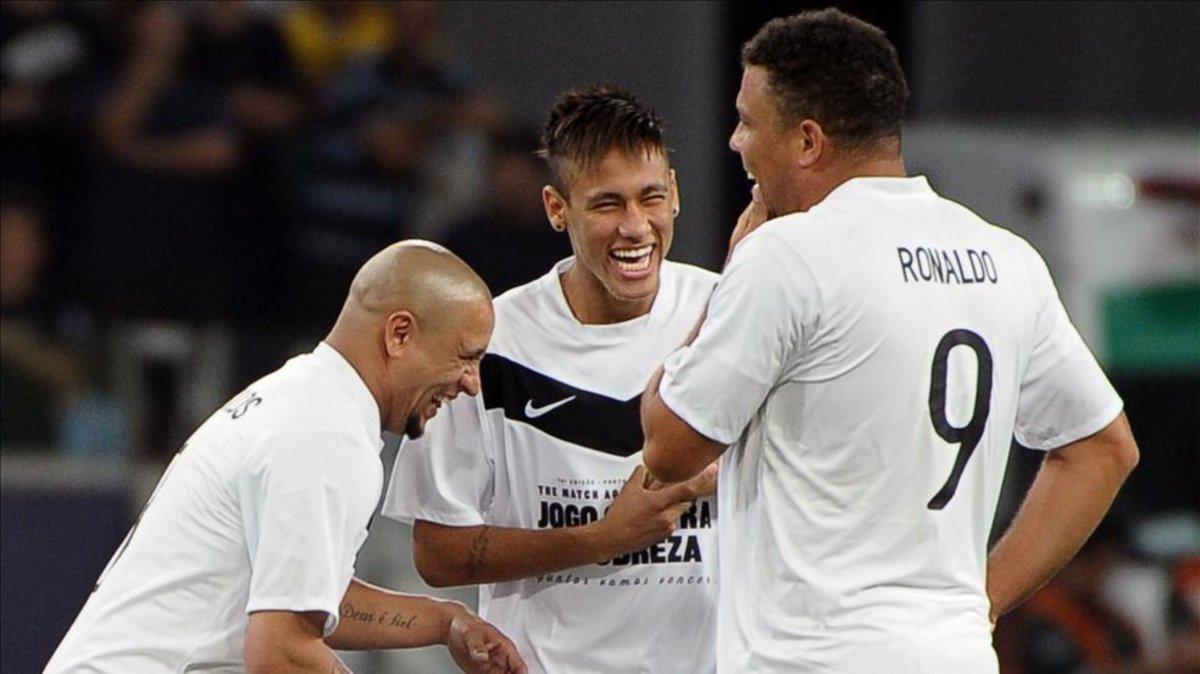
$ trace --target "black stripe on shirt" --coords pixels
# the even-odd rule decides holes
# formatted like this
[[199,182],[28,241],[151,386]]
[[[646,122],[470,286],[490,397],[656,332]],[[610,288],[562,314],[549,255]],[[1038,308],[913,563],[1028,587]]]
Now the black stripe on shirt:
[[[573,387],[499,355],[488,353],[481,365],[482,397],[486,409],[502,409],[506,418],[531,425],[556,438],[600,452],[623,457],[629,456],[642,449],[643,437],[640,421],[640,394],[629,400],[623,401]],[[539,415],[537,411],[572,396],[576,398]],[[528,404],[534,408],[535,414],[532,418],[526,414]]]

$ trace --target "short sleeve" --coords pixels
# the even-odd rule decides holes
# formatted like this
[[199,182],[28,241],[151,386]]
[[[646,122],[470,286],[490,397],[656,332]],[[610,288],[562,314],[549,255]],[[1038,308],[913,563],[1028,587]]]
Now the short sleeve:
[[703,326],[694,342],[667,357],[659,392],[665,405],[702,435],[725,444],[735,442],[768,395],[799,355],[805,325],[810,323],[819,299],[813,276],[799,256],[793,255],[787,245],[761,230],[739,244],[730,263],[713,292]]
[[270,610],[299,612],[318,611],[326,612],[325,636],[337,628],[340,603],[354,573],[354,559],[367,534],[366,528],[378,499],[381,482],[380,467],[369,462],[373,458],[349,438],[335,433],[316,431],[285,431],[266,437],[244,467],[238,487],[251,567],[247,613]]
[[409,523],[419,519],[451,526],[474,526],[484,524],[493,491],[494,477],[490,435],[485,427],[485,411],[478,397],[460,396],[448,403],[442,411],[427,423],[425,434],[417,440],[405,438],[400,448],[386,493],[382,513],[385,517]]
[[1033,449],[1050,450],[1084,438],[1102,429],[1116,418],[1124,405],[1070,320],[1059,298],[1044,262],[1036,252],[1030,249],[1030,276],[1039,305],[1034,343],[1022,377],[1014,435],[1020,444]]

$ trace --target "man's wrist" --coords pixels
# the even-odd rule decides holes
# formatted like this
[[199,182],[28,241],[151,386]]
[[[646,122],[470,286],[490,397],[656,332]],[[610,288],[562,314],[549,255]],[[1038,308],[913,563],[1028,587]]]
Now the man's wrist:
[[470,617],[471,613],[465,605],[459,602],[451,600],[437,600],[441,614],[439,630],[439,643],[443,645],[448,645],[450,633],[453,623],[456,618],[461,618]]
[[609,541],[608,525],[602,519],[586,525],[566,528],[576,536],[578,546],[587,551],[588,563],[597,564],[609,561],[616,555]]

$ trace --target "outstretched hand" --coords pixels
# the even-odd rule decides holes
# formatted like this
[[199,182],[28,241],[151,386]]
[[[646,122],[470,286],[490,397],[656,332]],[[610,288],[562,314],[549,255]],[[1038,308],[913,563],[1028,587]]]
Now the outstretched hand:
[[462,671],[471,674],[526,674],[527,668],[513,643],[494,626],[468,611],[464,610],[452,619],[447,638],[447,646],[454,661]]
[[707,470],[687,481],[664,485],[653,485],[651,477],[645,466],[639,465],[613,501],[604,518],[590,525],[597,533],[597,563],[625,553],[640,550],[663,540],[677,528],[680,516],[692,506],[696,498],[703,495],[702,490],[709,488],[713,477]]

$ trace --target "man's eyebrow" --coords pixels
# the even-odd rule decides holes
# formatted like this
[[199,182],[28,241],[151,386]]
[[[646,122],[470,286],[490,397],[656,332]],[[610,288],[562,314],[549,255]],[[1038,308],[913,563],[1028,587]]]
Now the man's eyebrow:
[[668,186],[662,183],[653,183],[648,185],[641,191],[641,195],[644,196],[659,192],[664,192],[669,191]]

